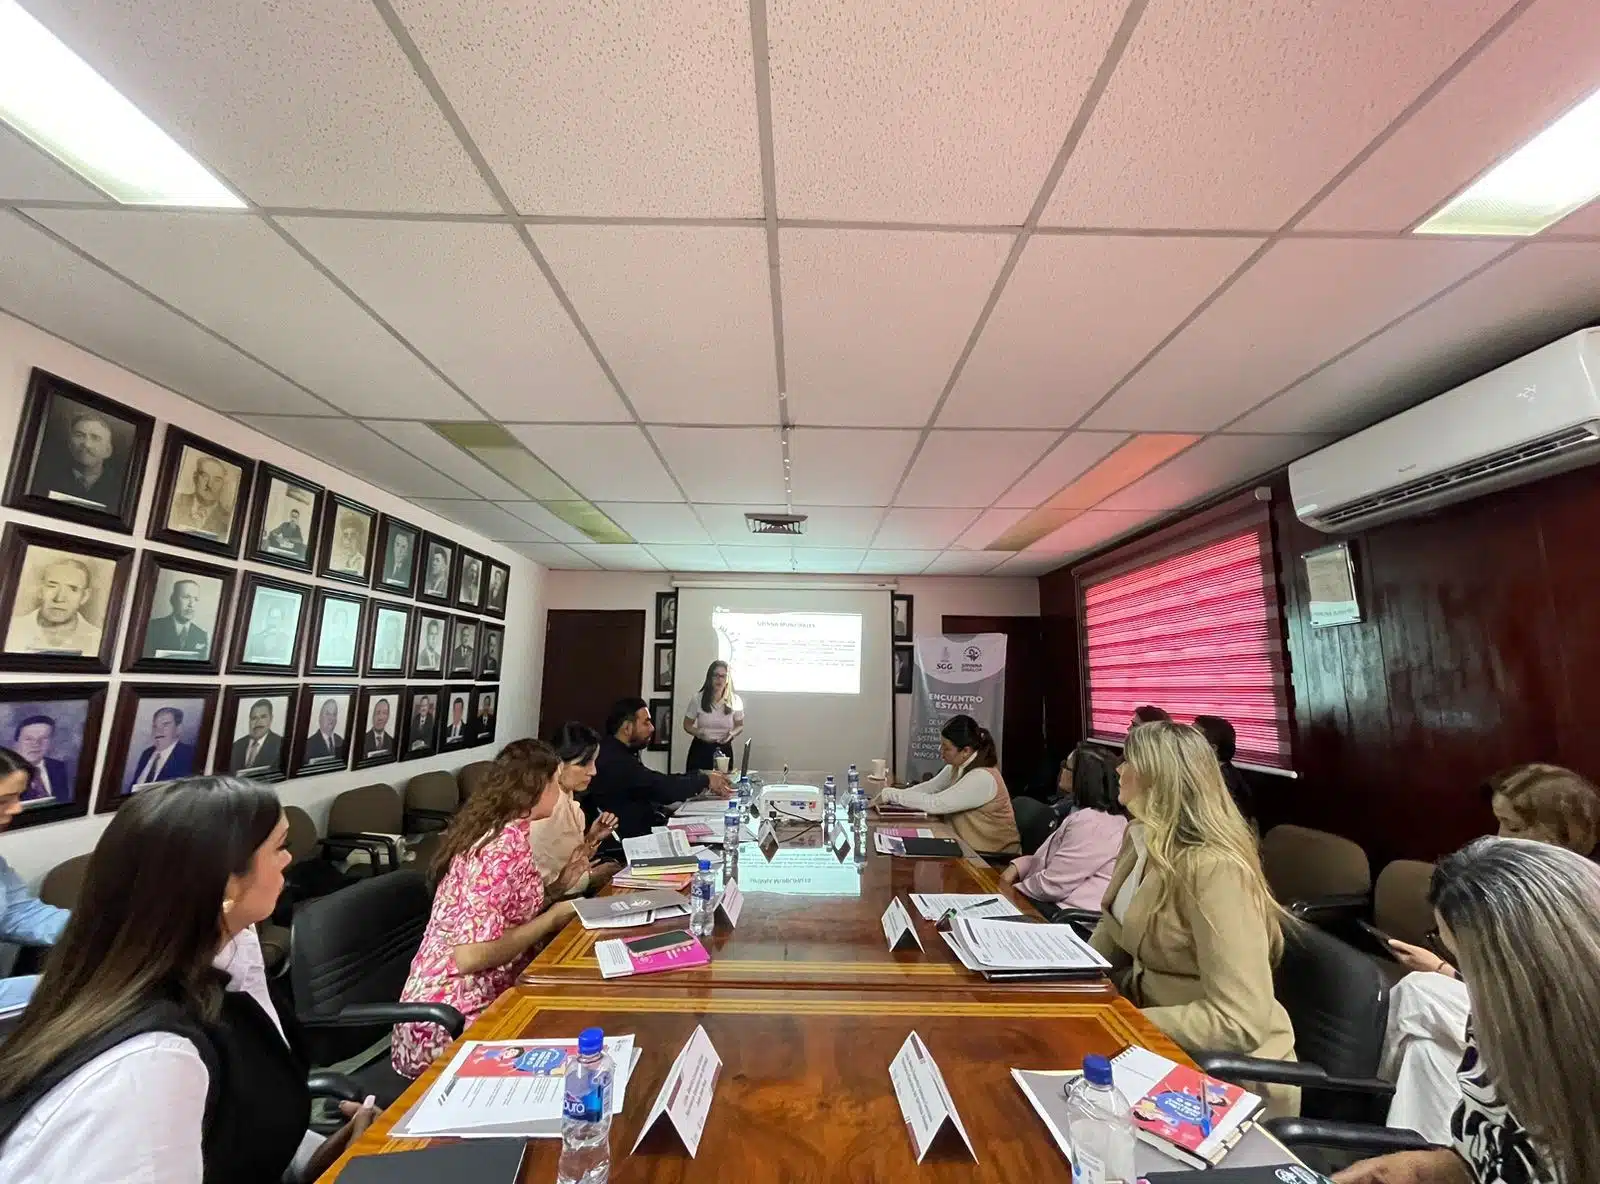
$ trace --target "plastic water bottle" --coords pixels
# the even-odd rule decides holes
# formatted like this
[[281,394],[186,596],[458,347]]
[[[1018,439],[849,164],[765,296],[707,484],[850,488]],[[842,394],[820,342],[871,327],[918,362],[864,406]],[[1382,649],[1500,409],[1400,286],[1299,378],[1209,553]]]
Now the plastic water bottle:
[[865,868],[868,858],[869,829],[868,825],[869,803],[859,784],[855,788],[850,800],[851,844],[858,869]]
[[691,903],[690,932],[696,936],[703,937],[712,935],[714,925],[714,903],[716,892],[716,883],[709,858],[701,858],[698,862],[698,870],[691,886]]
[[735,795],[730,801],[736,804],[741,814],[746,813],[749,809],[753,794],[753,784],[750,775],[742,775],[737,785]]
[[826,775],[823,790],[824,812],[825,818],[830,818],[834,816],[837,806],[837,788],[834,776]]
[[598,1028],[588,1028],[580,1034],[578,1059],[566,1070],[562,1133],[562,1148],[558,1168],[557,1184],[606,1184],[610,1169],[609,1136],[613,1098],[613,1063],[605,1051],[603,1032]]
[[1073,1173],[1073,1184],[1131,1184],[1135,1180],[1134,1159],[1135,1138],[1129,1102],[1114,1086],[1111,1062],[1102,1055],[1087,1055],[1083,1063],[1083,1076],[1069,1087],[1066,1094],[1068,1127]]
[[725,864],[730,862],[736,857],[742,831],[742,815],[737,800],[729,799],[724,818],[724,835],[723,856]]
[[847,784],[848,792],[853,796],[857,793],[860,788],[860,780],[856,764],[850,764],[847,770]]

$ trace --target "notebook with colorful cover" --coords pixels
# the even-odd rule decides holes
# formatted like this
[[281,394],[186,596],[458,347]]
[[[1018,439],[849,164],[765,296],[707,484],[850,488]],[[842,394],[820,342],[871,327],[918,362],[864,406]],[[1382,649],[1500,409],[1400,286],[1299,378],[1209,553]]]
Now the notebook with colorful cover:
[[696,937],[686,930],[673,930],[668,932],[627,939],[613,939],[596,943],[593,950],[603,977],[612,978],[682,969],[708,964],[710,960],[709,953]]
[[1128,1098],[1139,1137],[1192,1167],[1216,1166],[1236,1142],[1245,1124],[1254,1118],[1264,1101],[1258,1096],[1140,1047],[1130,1047],[1111,1059],[1116,1087]]

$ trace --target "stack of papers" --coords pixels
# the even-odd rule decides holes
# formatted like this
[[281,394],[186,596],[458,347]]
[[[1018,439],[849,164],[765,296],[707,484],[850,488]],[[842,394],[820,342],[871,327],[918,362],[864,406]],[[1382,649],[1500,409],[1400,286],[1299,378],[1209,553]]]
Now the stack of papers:
[[687,914],[687,902],[679,893],[663,889],[574,900],[574,908],[585,929],[624,927],[646,923],[645,918],[653,912],[668,915],[667,910],[678,909]]
[[937,922],[950,910],[967,917],[988,917],[1021,916],[1021,910],[1005,897],[995,894],[931,894],[911,893],[909,899],[924,919]]
[[674,819],[682,819],[714,817],[721,818],[726,811],[727,799],[709,797],[692,799],[679,804],[674,812]]
[[1099,976],[1109,969],[1109,963],[1068,925],[1033,924],[1002,920],[956,916],[947,932],[941,930],[941,936],[965,966],[991,980],[1004,978]]
[[669,873],[648,875],[640,874],[631,874],[625,871],[615,874],[610,882],[612,886],[619,889],[640,889],[645,890],[668,889],[681,893],[690,887],[693,879],[693,872]]

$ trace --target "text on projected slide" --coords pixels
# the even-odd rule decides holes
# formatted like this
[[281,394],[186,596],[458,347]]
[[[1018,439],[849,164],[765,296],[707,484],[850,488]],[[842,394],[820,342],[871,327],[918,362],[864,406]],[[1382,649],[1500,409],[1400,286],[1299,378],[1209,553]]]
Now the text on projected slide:
[[735,686],[742,692],[860,694],[862,618],[860,614],[803,612],[750,613],[716,609],[711,618],[718,641],[718,658],[731,664]]

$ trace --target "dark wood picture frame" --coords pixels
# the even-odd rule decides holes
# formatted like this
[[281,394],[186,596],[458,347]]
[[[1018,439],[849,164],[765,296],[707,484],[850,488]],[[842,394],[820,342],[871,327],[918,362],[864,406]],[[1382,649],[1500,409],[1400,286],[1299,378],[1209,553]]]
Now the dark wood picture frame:
[[[444,688],[441,684],[427,684],[420,686],[409,686],[405,687],[403,728],[401,734],[399,760],[405,761],[434,756],[439,751],[438,740],[441,725],[440,708],[443,702]],[[427,735],[422,735],[416,727],[415,706],[421,696],[434,696],[434,703],[431,724],[427,726]],[[412,746],[422,741],[418,747]]]
[[[307,574],[312,572],[320,540],[322,507],[326,491],[324,487],[261,461],[258,468],[252,493],[248,535],[245,543],[244,558],[249,561],[279,566]],[[262,536],[270,531],[266,520],[273,481],[278,481],[311,495],[303,533],[305,555],[301,560],[280,550],[269,549]],[[274,524],[270,530],[275,532],[279,524]]]
[[[24,810],[8,824],[11,831],[87,815],[93,793],[107,688],[107,683],[7,683],[0,686],[0,704],[39,704],[69,701],[82,702],[85,712],[76,768],[71,779],[72,796],[70,801],[31,805],[24,801]],[[0,744],[16,749],[22,745],[16,733],[25,717],[18,717],[0,736]],[[44,758],[47,769],[52,762],[61,763],[59,758],[51,758],[47,748]],[[56,729],[52,719],[52,744]]]
[[[122,615],[123,602],[133,567],[134,549],[76,535],[66,535],[23,523],[10,522],[0,537],[0,671],[66,674],[111,674]],[[110,588],[96,590],[91,576],[89,596],[103,596],[103,613],[98,650],[93,654],[42,651],[5,653],[16,616],[15,607],[22,590],[22,580],[29,551],[36,547],[85,557],[114,564]],[[73,615],[81,615],[81,606]]]
[[[313,585],[297,583],[254,571],[245,571],[234,616],[226,669],[229,674],[296,675],[300,669],[315,589]],[[255,593],[262,589],[298,595],[301,602],[295,626],[290,659],[282,664],[247,658],[247,645],[255,609]]]
[[[146,528],[146,537],[154,541],[232,559],[238,558],[248,519],[256,461],[172,425],[167,426],[150,518]],[[185,448],[193,449],[239,470],[239,478],[226,537],[214,537],[173,528],[169,524],[176,495],[176,485]]]
[[[423,532],[422,553],[419,559],[416,597],[417,601],[448,607],[453,605],[454,582],[456,571],[456,557],[459,544],[431,532]],[[429,592],[430,562],[434,552],[438,547],[445,551],[444,584],[442,593]]]
[[[123,534],[132,534],[155,424],[155,418],[37,367],[31,370],[14,444],[4,496],[4,506]],[[37,488],[38,468],[51,419],[54,401],[58,397],[81,405],[98,415],[118,420],[132,428],[133,436],[122,471],[116,506],[100,508],[87,499],[71,500],[67,497],[51,497]]]
[[652,689],[657,692],[672,692],[675,673],[675,644],[656,644],[652,672]]
[[[445,668],[451,642],[451,614],[419,605],[413,611],[413,624],[410,640],[407,648],[406,677],[411,680],[442,680],[445,676]],[[440,627],[439,656],[437,668],[425,669],[419,663],[421,648],[429,623],[438,623]]]
[[[372,563],[372,575],[368,586],[375,591],[413,599],[418,585],[421,568],[424,533],[419,527],[385,513],[380,513],[377,522],[375,546]],[[391,582],[387,576],[387,559],[392,535],[401,534],[410,538],[410,561],[404,582]]]
[[677,620],[678,595],[676,590],[667,592],[656,592],[655,597],[655,641],[675,641]]
[[[355,738],[352,734],[363,718],[359,713],[361,687],[354,683],[335,684],[307,684],[303,686],[296,714],[293,736],[289,738],[291,751],[290,768],[292,777],[313,776],[348,771],[356,747]],[[343,757],[328,759],[321,756],[308,758],[312,712],[320,712],[321,701],[341,694],[349,697]]]
[[[481,613],[487,582],[487,557],[478,552],[458,544],[451,584],[452,602],[455,607],[475,614]],[[468,577],[469,565],[475,565],[476,575],[471,598],[463,594]]]
[[[486,616],[499,620],[505,620],[508,602],[511,570],[509,565],[488,557],[486,560],[481,612]],[[496,573],[501,573],[502,582],[500,603],[496,605],[491,599],[491,590],[494,586]]]
[[[214,676],[219,673],[233,607],[233,596],[239,569],[214,565],[179,554],[146,550],[141,553],[121,666],[123,673],[206,675]],[[145,656],[144,652],[154,622],[155,594],[163,571],[219,582],[218,609],[210,632],[204,658]]]
[[[364,684],[359,687],[355,736],[351,746],[353,768],[358,770],[396,762],[399,754],[402,719],[405,709],[406,687],[402,684]],[[368,752],[367,737],[373,729],[367,727],[373,698],[389,698],[393,700],[388,730],[392,740],[388,748],[376,756]]]
[[[169,700],[200,699],[203,703],[191,749],[189,765],[175,770],[173,775],[153,784],[204,774],[213,746],[213,734],[221,689],[217,683],[180,684],[124,682],[120,686],[105,758],[101,769],[95,812],[102,813],[115,810],[136,791],[123,789],[123,782],[130,769],[121,759],[133,741],[134,730],[142,720],[153,721],[154,711],[147,713],[143,710],[148,700],[161,699]],[[141,752],[132,762],[135,776],[139,771]]]
[[[314,592],[308,627],[308,634],[304,657],[303,672],[310,677],[353,677],[359,673],[366,655],[368,620],[371,610],[369,598],[363,595],[347,592],[342,589],[316,586]],[[319,664],[318,657],[323,631],[326,606],[333,601],[355,604],[357,608],[356,628],[351,651],[351,659],[349,663]]]
[[[476,674],[482,649],[484,622],[473,616],[458,614],[452,617],[447,635],[447,645],[444,664],[445,678],[450,679],[472,679]],[[473,628],[473,646],[469,662],[460,665],[456,664],[455,651],[457,632],[464,625]]]
[[[911,595],[894,593],[891,596],[891,641],[895,644],[910,644],[914,637],[914,599]],[[904,629],[901,629],[899,607],[904,604]]]
[[[371,598],[366,617],[366,625],[361,647],[361,673],[363,678],[402,679],[405,675],[417,625],[417,611],[413,606],[397,602]],[[376,645],[383,622],[388,619],[388,614],[401,614],[404,619],[401,641],[400,663],[394,667],[376,664]]]
[[[473,746],[494,743],[499,703],[499,684],[474,686],[472,702]],[[494,697],[487,726],[483,724],[482,715],[483,700],[485,695]]]
[[217,726],[214,753],[214,770],[219,775],[246,776],[243,772],[231,773],[234,725],[242,702],[283,697],[288,699],[282,721],[273,720],[280,729],[278,751],[273,761],[257,766],[250,766],[249,779],[272,782],[286,780],[292,739],[289,730],[298,716],[301,685],[292,683],[273,685],[224,685]]
[[892,690],[894,694],[911,694],[914,687],[915,645],[892,645],[891,674]]
[[[472,711],[475,705],[474,684],[470,683],[445,684],[440,702],[440,716],[437,733],[437,752],[457,751],[474,746],[474,718]],[[463,699],[463,712],[462,735],[459,741],[451,742],[448,737],[451,726],[452,701],[457,698]]]
[[645,750],[653,752],[671,753],[673,728],[672,719],[674,712],[671,697],[656,697],[648,700],[650,715],[656,726]]
[[[378,532],[378,511],[335,492],[330,491],[324,494],[322,501],[322,518],[316,568],[318,577],[368,588],[374,567],[374,554]],[[367,520],[367,533],[362,555],[362,569],[358,574],[342,566],[333,566],[338,520],[341,511],[363,515]]]
[[[505,658],[505,642],[506,630],[504,626],[480,621],[478,630],[476,672],[475,676],[478,681],[487,682],[496,682],[500,680]],[[499,642],[494,668],[490,669],[488,665],[489,640],[491,636],[499,638]]]

